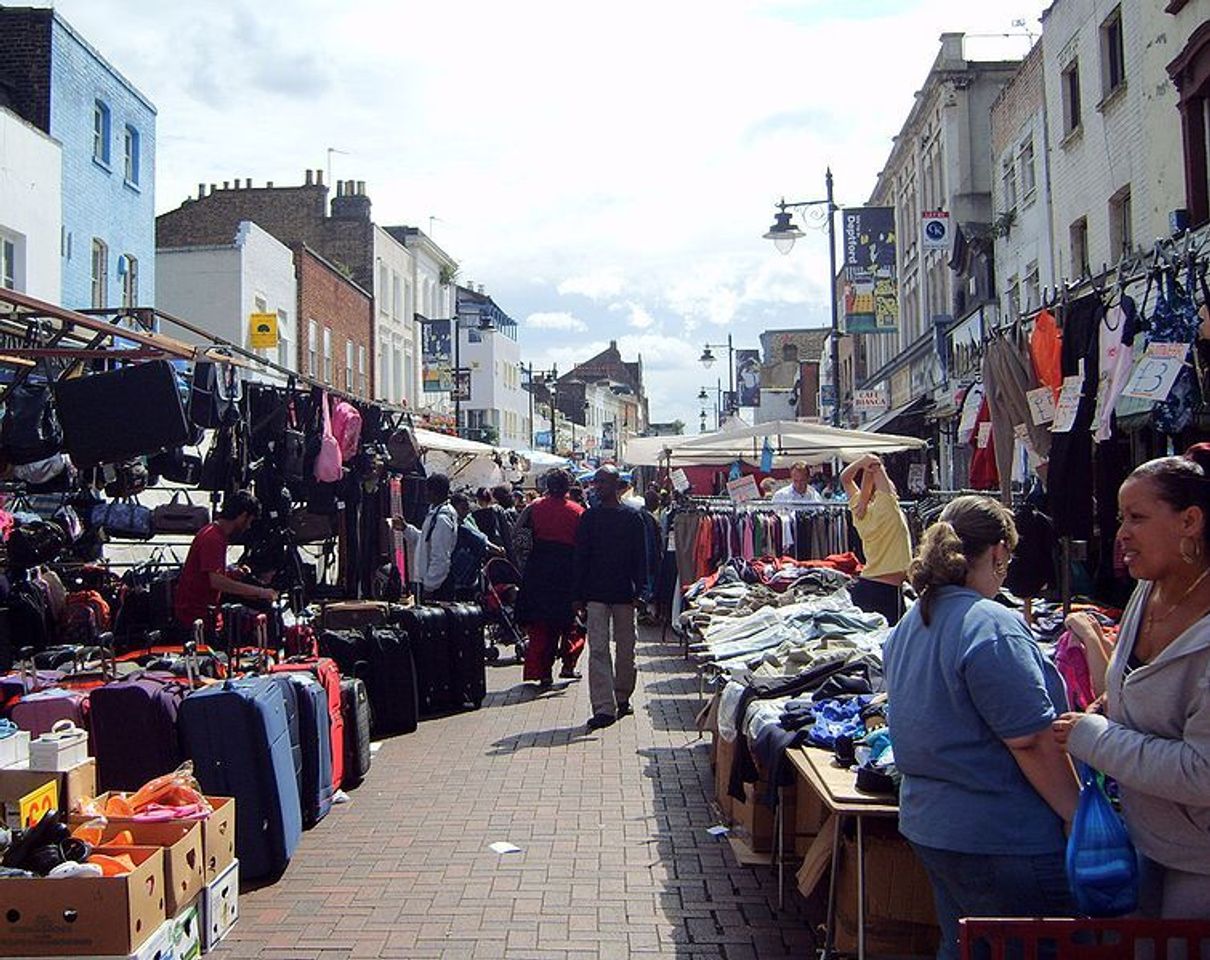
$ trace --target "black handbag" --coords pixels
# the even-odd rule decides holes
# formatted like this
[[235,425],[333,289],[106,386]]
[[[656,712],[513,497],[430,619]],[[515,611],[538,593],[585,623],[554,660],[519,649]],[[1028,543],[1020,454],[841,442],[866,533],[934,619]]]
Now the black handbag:
[[291,517],[289,524],[291,532],[296,542],[301,543],[311,543],[325,541],[337,535],[337,515],[321,514],[313,513],[307,510],[295,512]]
[[154,533],[151,510],[133,501],[111,501],[95,505],[90,512],[89,519],[91,527],[103,529],[113,539],[146,540],[151,539]]
[[421,454],[413,433],[409,427],[402,427],[394,432],[387,441],[387,450],[390,458],[388,463],[392,469],[408,474],[416,472],[421,460]]
[[233,423],[238,417],[239,384],[234,366],[227,364],[220,365],[210,361],[195,362],[189,400],[189,419],[195,426],[212,429]]
[[49,562],[57,557],[66,547],[69,541],[66,533],[60,525],[52,521],[31,521],[17,527],[11,532],[7,541],[8,555],[10,561],[15,567],[28,568]]
[[171,482],[193,486],[198,484],[201,478],[203,462],[201,457],[186,453],[183,447],[177,447],[149,458],[148,467],[150,471]]
[[114,499],[121,499],[135,496],[145,490],[149,484],[149,474],[148,465],[140,459],[114,465],[114,479],[107,483],[104,488],[106,495]]
[[274,450],[283,478],[288,482],[301,482],[305,479],[306,449],[306,436],[298,427],[297,418],[292,397],[288,404],[288,412],[287,427],[283,430],[280,440]]
[[57,415],[50,384],[33,384],[26,382],[13,387],[6,399],[3,421],[0,427],[0,440],[11,463],[22,465],[44,460],[63,449],[63,431]]
[[[210,515],[208,507],[192,504],[186,491],[177,491],[168,503],[157,506],[152,510],[152,525],[155,533],[179,533],[194,534],[198,532],[210,522]],[[183,494],[185,503],[179,502]]]

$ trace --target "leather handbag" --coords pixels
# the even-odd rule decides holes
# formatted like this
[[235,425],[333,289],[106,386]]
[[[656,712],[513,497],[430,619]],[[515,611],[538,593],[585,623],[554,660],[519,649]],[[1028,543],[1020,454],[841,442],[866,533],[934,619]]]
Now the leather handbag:
[[302,482],[305,478],[306,444],[306,436],[298,427],[293,397],[292,395],[288,404],[287,425],[282,433],[280,442],[274,449],[284,479],[288,482]]
[[420,464],[421,454],[413,433],[409,427],[402,427],[391,434],[387,441],[387,448],[390,459],[389,464],[392,469],[408,474],[415,473]]
[[26,382],[13,387],[5,400],[5,410],[0,433],[0,440],[10,463],[21,465],[44,461],[62,449],[64,434],[54,406],[51,386],[44,384],[33,384]]
[[120,500],[97,504],[92,508],[89,518],[91,526],[101,528],[112,538],[118,539],[141,540],[151,539],[154,533],[151,510],[131,500]]
[[150,458],[147,465],[151,472],[171,482],[191,485],[195,485],[200,481],[202,468],[202,458],[196,455],[186,453],[183,447],[177,447]]
[[[177,491],[168,503],[157,506],[152,510],[152,523],[155,533],[178,533],[195,534],[210,522],[210,514],[207,507],[193,504],[186,491]],[[183,494],[184,502],[180,502]]]
[[311,543],[324,541],[336,536],[336,515],[316,514],[305,509],[294,513],[290,520],[290,529],[295,541],[299,543]]
[[62,527],[51,521],[33,521],[19,525],[10,533],[7,543],[9,561],[16,567],[27,568],[37,566],[55,559],[68,543],[68,538]]
[[146,463],[141,458],[114,465],[114,479],[106,484],[104,489],[107,496],[115,499],[119,499],[132,497],[144,491],[149,483],[149,471]]

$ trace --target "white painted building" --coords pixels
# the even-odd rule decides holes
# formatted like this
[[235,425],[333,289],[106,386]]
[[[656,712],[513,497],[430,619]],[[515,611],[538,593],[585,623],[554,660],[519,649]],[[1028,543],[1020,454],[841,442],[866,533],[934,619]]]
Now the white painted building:
[[395,404],[405,403],[414,410],[420,401],[418,394],[419,372],[415,314],[417,310],[415,294],[416,259],[411,250],[384,229],[376,225],[373,229],[375,300],[374,339],[378,362],[378,368],[375,386],[376,398]]
[[531,444],[530,395],[525,388],[515,321],[500,309],[481,287],[474,289],[459,286],[456,291],[459,317],[459,362],[471,372],[471,398],[461,403],[463,434],[471,439],[494,443],[512,449],[529,449]]
[[[297,311],[298,291],[293,256],[290,249],[251,221],[241,221],[232,244],[158,249],[156,256],[156,308],[179,317],[219,337],[251,349],[249,317],[254,313],[275,313],[278,319],[279,343],[277,350],[259,349],[254,352],[290,370],[297,370]],[[187,342],[199,342],[193,335],[174,329],[171,334]]]
[[49,302],[58,303],[61,295],[61,258],[60,251],[62,227],[61,172],[61,148],[58,142],[7,110],[0,108],[0,287],[12,289]]

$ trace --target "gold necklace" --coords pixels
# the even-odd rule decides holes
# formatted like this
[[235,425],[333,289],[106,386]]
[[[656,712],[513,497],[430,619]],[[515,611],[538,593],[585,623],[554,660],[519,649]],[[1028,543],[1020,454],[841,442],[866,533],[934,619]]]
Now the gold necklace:
[[1208,565],[1179,598],[1163,615],[1156,615],[1154,610],[1149,613],[1148,620],[1148,633],[1157,622],[1161,622],[1169,617],[1194,591],[1210,574],[1210,566]]

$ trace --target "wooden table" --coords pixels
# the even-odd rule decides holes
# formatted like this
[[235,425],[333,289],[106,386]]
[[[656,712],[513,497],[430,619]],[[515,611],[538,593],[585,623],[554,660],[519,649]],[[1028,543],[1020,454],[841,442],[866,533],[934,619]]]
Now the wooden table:
[[[837,880],[841,830],[844,819],[851,818],[855,821],[857,856],[857,960],[865,960],[865,887],[863,822],[866,817],[896,818],[900,809],[892,797],[862,793],[856,789],[856,772],[836,766],[831,751],[810,747],[789,749],[785,754],[798,775],[820,798],[831,814],[834,827],[826,920],[826,933],[823,960],[834,955]],[[779,863],[783,861],[781,845],[784,841],[780,827],[777,832],[779,848]],[[783,807],[779,803],[779,816]]]

